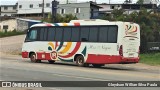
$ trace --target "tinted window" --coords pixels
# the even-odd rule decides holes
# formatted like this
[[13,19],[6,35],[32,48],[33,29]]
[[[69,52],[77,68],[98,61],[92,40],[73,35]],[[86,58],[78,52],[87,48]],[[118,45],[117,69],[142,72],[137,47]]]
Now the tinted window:
[[47,40],[47,28],[41,28],[40,31],[40,35],[39,38],[40,36],[40,41],[44,41]]
[[37,30],[35,29],[33,29],[28,32],[30,33],[28,33],[25,41],[33,41],[37,40]]
[[108,32],[108,42],[111,43],[116,43],[117,41],[117,35],[118,31],[116,26],[110,26]]
[[48,28],[44,28],[44,32],[43,41],[44,39],[46,42],[47,39],[48,34],[47,36],[48,32],[47,34],[48,31]]
[[79,41],[80,29],[75,27],[73,27],[72,30],[72,36],[71,41],[75,42],[73,41]]
[[89,40],[91,42],[96,42],[98,38],[98,27],[90,27]]
[[99,27],[99,37],[98,41],[101,42],[107,42],[108,29],[108,27],[102,26],[103,27]]
[[83,41],[88,41],[89,35],[89,27],[81,27],[80,40]]
[[61,28],[57,27],[55,31],[56,31],[55,40],[56,41],[62,41],[63,33],[63,28]]
[[55,28],[53,27],[51,28],[49,28],[48,31],[48,41],[54,41],[55,39]]
[[72,29],[67,27],[65,29],[64,27],[63,37],[63,41],[70,41],[71,39],[71,34],[72,30],[71,32]]

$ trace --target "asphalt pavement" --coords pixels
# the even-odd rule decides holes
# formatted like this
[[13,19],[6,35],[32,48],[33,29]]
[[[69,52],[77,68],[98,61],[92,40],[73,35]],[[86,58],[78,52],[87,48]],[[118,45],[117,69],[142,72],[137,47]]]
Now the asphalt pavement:
[[[93,68],[92,66],[88,67],[79,67],[74,64],[68,63],[57,62],[54,64],[50,64],[46,61],[42,61],[42,63],[32,63],[28,60],[30,59],[22,59],[19,55],[17,58],[13,58],[1,57],[0,60],[0,80],[3,81],[160,81],[160,70],[147,70],[134,68],[122,67],[115,67],[107,65],[101,68]],[[99,90],[97,89],[104,90],[116,90],[114,89],[122,90],[126,90],[130,89],[133,90],[137,90],[141,89],[148,90],[154,89],[155,90],[159,90],[159,88],[143,87],[137,87],[139,88],[133,87],[128,88],[124,87],[77,87],[51,87],[49,88],[13,88],[11,89],[14,90],[46,90],[44,89],[53,90],[87,90]],[[11,88],[0,88],[2,90],[10,90]]]

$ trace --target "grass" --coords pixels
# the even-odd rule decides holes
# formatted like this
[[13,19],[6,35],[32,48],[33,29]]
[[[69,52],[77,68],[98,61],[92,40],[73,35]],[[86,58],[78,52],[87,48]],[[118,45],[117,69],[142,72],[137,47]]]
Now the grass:
[[26,34],[23,32],[19,32],[21,31],[12,30],[14,31],[2,32],[0,30],[0,38],[5,37],[12,36]]
[[152,65],[160,65],[160,53],[149,53],[147,54],[140,54],[140,63],[142,63]]

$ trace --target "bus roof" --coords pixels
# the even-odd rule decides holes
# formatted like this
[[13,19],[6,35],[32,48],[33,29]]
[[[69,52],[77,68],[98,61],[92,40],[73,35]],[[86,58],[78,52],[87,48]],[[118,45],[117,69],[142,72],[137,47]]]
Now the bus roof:
[[34,27],[38,27],[47,26],[45,27],[50,26],[80,26],[93,25],[93,26],[96,25],[94,26],[101,25],[117,25],[121,23],[128,24],[134,24],[136,23],[129,22],[115,21],[110,21],[98,19],[91,19],[87,20],[72,20],[68,23],[41,23],[32,25],[31,28]]

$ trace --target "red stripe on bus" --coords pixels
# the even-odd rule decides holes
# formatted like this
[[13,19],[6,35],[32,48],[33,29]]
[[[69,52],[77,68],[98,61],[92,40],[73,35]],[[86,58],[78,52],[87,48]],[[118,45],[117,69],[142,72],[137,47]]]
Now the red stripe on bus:
[[64,56],[58,55],[63,58],[67,58],[73,56],[78,50],[80,48],[81,42],[77,42],[75,49],[69,54],[65,56]]
[[[44,60],[51,60],[50,53],[41,52],[37,52],[36,55],[37,55],[37,59]],[[41,56],[44,55],[43,57]]]
[[53,26],[50,24],[44,24],[47,26]]
[[58,45],[58,42],[56,42],[55,49],[55,51]]
[[74,23],[75,26],[80,26],[80,23]]
[[121,56],[116,55],[118,56],[115,55],[100,55],[92,54],[88,54],[88,59],[87,57],[86,63],[97,64],[112,64],[127,63],[138,63],[139,59],[139,57],[135,58],[124,58]]
[[25,51],[26,52],[22,52],[22,57],[24,58],[28,58],[29,57],[29,53]]
[[100,55],[92,54],[88,54],[88,59],[87,57],[86,63],[99,64],[107,64],[111,63],[109,64],[113,63],[117,63],[121,62],[121,57],[119,56],[115,56],[111,55],[113,56],[107,55]]

